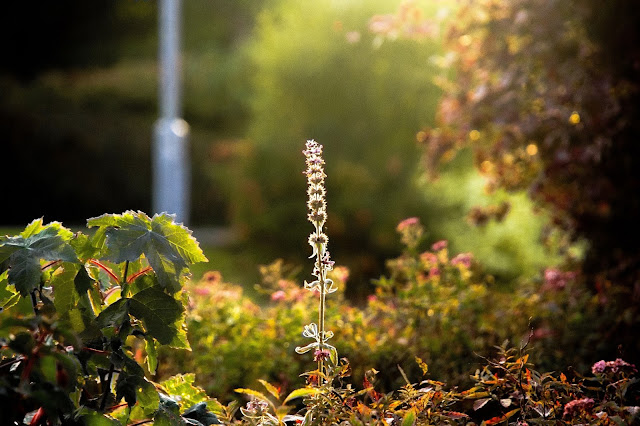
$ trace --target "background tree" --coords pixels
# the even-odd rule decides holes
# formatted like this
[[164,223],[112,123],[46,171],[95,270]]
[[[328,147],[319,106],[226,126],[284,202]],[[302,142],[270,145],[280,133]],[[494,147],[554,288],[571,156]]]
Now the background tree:
[[631,331],[637,324],[637,302],[640,297],[640,251],[637,243],[640,231],[636,218],[640,212],[639,145],[640,126],[639,89],[640,53],[638,27],[639,11],[626,1],[615,1],[603,4],[588,0],[559,1],[551,0],[516,0],[508,2],[487,0],[482,2],[462,1],[446,32],[447,54],[440,59],[453,77],[440,80],[445,93],[439,105],[439,127],[426,129],[418,137],[423,142],[425,165],[432,176],[437,175],[438,165],[451,159],[460,151],[469,148],[473,151],[476,165],[487,178],[489,189],[527,190],[534,201],[550,211],[552,222],[546,235],[547,241],[564,234],[568,242],[585,241],[589,246],[580,265],[587,285],[599,299],[602,311],[610,315],[599,324],[603,333],[597,346],[618,352],[617,343],[624,343],[622,351],[638,356],[638,344]]

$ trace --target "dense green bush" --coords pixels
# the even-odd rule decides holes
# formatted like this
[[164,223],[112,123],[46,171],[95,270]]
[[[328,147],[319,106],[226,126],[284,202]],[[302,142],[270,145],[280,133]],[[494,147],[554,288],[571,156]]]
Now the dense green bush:
[[[340,355],[350,359],[354,377],[360,381],[366,369],[375,368],[381,371],[378,377],[379,386],[388,391],[402,385],[402,378],[396,373],[398,364],[410,375],[417,375],[420,369],[413,359],[419,357],[428,363],[434,376],[451,384],[468,384],[468,372],[482,360],[476,354],[486,354],[506,340],[516,345],[528,341],[530,351],[545,371],[562,369],[568,364],[585,371],[595,357],[603,357],[610,349],[600,341],[597,325],[614,315],[613,308],[580,286],[577,272],[548,268],[534,280],[522,280],[512,289],[506,290],[482,269],[482,265],[469,252],[451,255],[446,241],[435,242],[429,250],[422,249],[424,230],[417,218],[410,218],[398,226],[405,248],[401,256],[388,262],[389,274],[376,281],[376,290],[362,307],[345,301],[344,289],[350,273],[346,267],[336,267],[330,276],[338,285],[337,299],[327,306],[326,318],[335,334],[333,341]],[[303,326],[317,319],[317,298],[305,290],[296,277],[300,270],[280,260],[261,267],[262,283],[256,288],[267,297],[257,300],[244,296],[241,287],[225,282],[217,271],[207,274],[204,280],[190,285],[189,339],[195,351],[164,356],[160,375],[167,375],[182,371],[194,371],[199,384],[226,402],[235,399],[233,388],[253,387],[260,378],[288,389],[304,384],[299,375],[309,363],[293,354]]]
[[194,386],[192,376],[177,376],[156,384],[151,379],[157,368],[157,350],[164,345],[177,349],[190,349],[184,328],[186,296],[182,289],[192,263],[207,261],[190,231],[165,214],[149,217],[143,213],[129,211],[119,215],[103,215],[86,221],[92,235],[74,233],[57,222],[44,224],[42,219],[34,220],[19,235],[0,237],[0,406],[3,424],[56,425],[109,425],[154,423],[177,425],[189,423],[197,425],[219,423],[207,407],[215,408],[220,406]]

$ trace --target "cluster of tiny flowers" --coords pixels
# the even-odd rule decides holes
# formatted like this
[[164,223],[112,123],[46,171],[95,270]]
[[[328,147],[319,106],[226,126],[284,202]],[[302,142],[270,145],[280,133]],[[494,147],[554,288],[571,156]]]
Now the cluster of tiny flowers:
[[304,173],[307,177],[308,189],[308,200],[307,204],[309,211],[308,217],[311,222],[318,227],[322,227],[326,219],[326,203],[325,199],[326,191],[324,185],[324,181],[326,176],[324,172],[324,161],[322,157],[322,146],[313,140],[309,140],[306,144],[306,148],[303,152],[306,158],[306,169]]
[[419,243],[422,237],[424,230],[417,217],[411,217],[402,221],[398,224],[396,229],[401,235],[401,240],[404,245],[411,249],[415,248]]
[[632,374],[637,372],[636,366],[619,358],[614,361],[606,361],[602,360],[595,363],[592,367],[592,373],[598,375],[596,374],[601,374],[622,372],[626,372]]
[[451,260],[451,265],[461,265],[465,267],[466,268],[470,268],[471,266],[473,257],[471,253],[461,253],[457,255]]
[[[248,401],[245,407],[241,407],[240,410],[242,412],[243,416],[250,419],[261,420],[265,417],[273,417],[268,413],[269,405],[266,401],[257,398],[253,398],[249,401]],[[264,424],[269,424],[269,422],[261,422]]]
[[547,268],[544,272],[544,281],[543,290],[560,290],[564,289],[569,282],[575,279],[577,275],[576,272],[572,271],[563,272],[555,268]]
[[567,403],[564,408],[563,417],[571,417],[582,412],[590,412],[593,407],[595,402],[592,398],[582,398],[584,399],[573,400]]

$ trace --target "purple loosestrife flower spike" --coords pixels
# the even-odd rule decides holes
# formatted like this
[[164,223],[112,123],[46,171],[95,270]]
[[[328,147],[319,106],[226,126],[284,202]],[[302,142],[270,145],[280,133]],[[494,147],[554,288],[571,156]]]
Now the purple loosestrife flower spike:
[[[330,258],[327,248],[328,238],[323,230],[327,217],[326,190],[324,185],[326,176],[324,170],[323,147],[313,140],[307,140],[304,152],[306,160],[306,169],[304,173],[307,177],[308,213],[307,217],[314,227],[314,231],[309,235],[308,242],[312,248],[312,252],[310,258],[315,259],[313,273],[316,279],[311,282],[304,281],[304,288],[319,293],[319,301],[318,324],[313,323],[305,326],[303,336],[316,340],[305,346],[295,348],[297,353],[302,354],[314,349],[314,359],[318,364],[318,370],[323,376],[326,372],[326,360],[337,362],[337,350],[326,342],[334,335],[331,331],[326,331],[324,322],[325,310],[325,299],[327,294],[334,293],[337,289],[332,280],[327,278],[327,273],[333,269],[334,262]],[[322,385],[322,379],[318,383]]]

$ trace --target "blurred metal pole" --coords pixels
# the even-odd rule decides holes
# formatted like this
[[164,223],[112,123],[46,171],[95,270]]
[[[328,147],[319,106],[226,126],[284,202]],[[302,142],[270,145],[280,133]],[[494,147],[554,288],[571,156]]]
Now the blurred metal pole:
[[181,65],[180,44],[181,22],[181,0],[160,0],[159,5],[159,110],[160,116],[155,126],[152,150],[153,187],[152,200],[154,213],[165,212],[176,215],[177,222],[188,223],[190,211],[190,167],[188,147],[189,137],[189,125],[181,117]]

